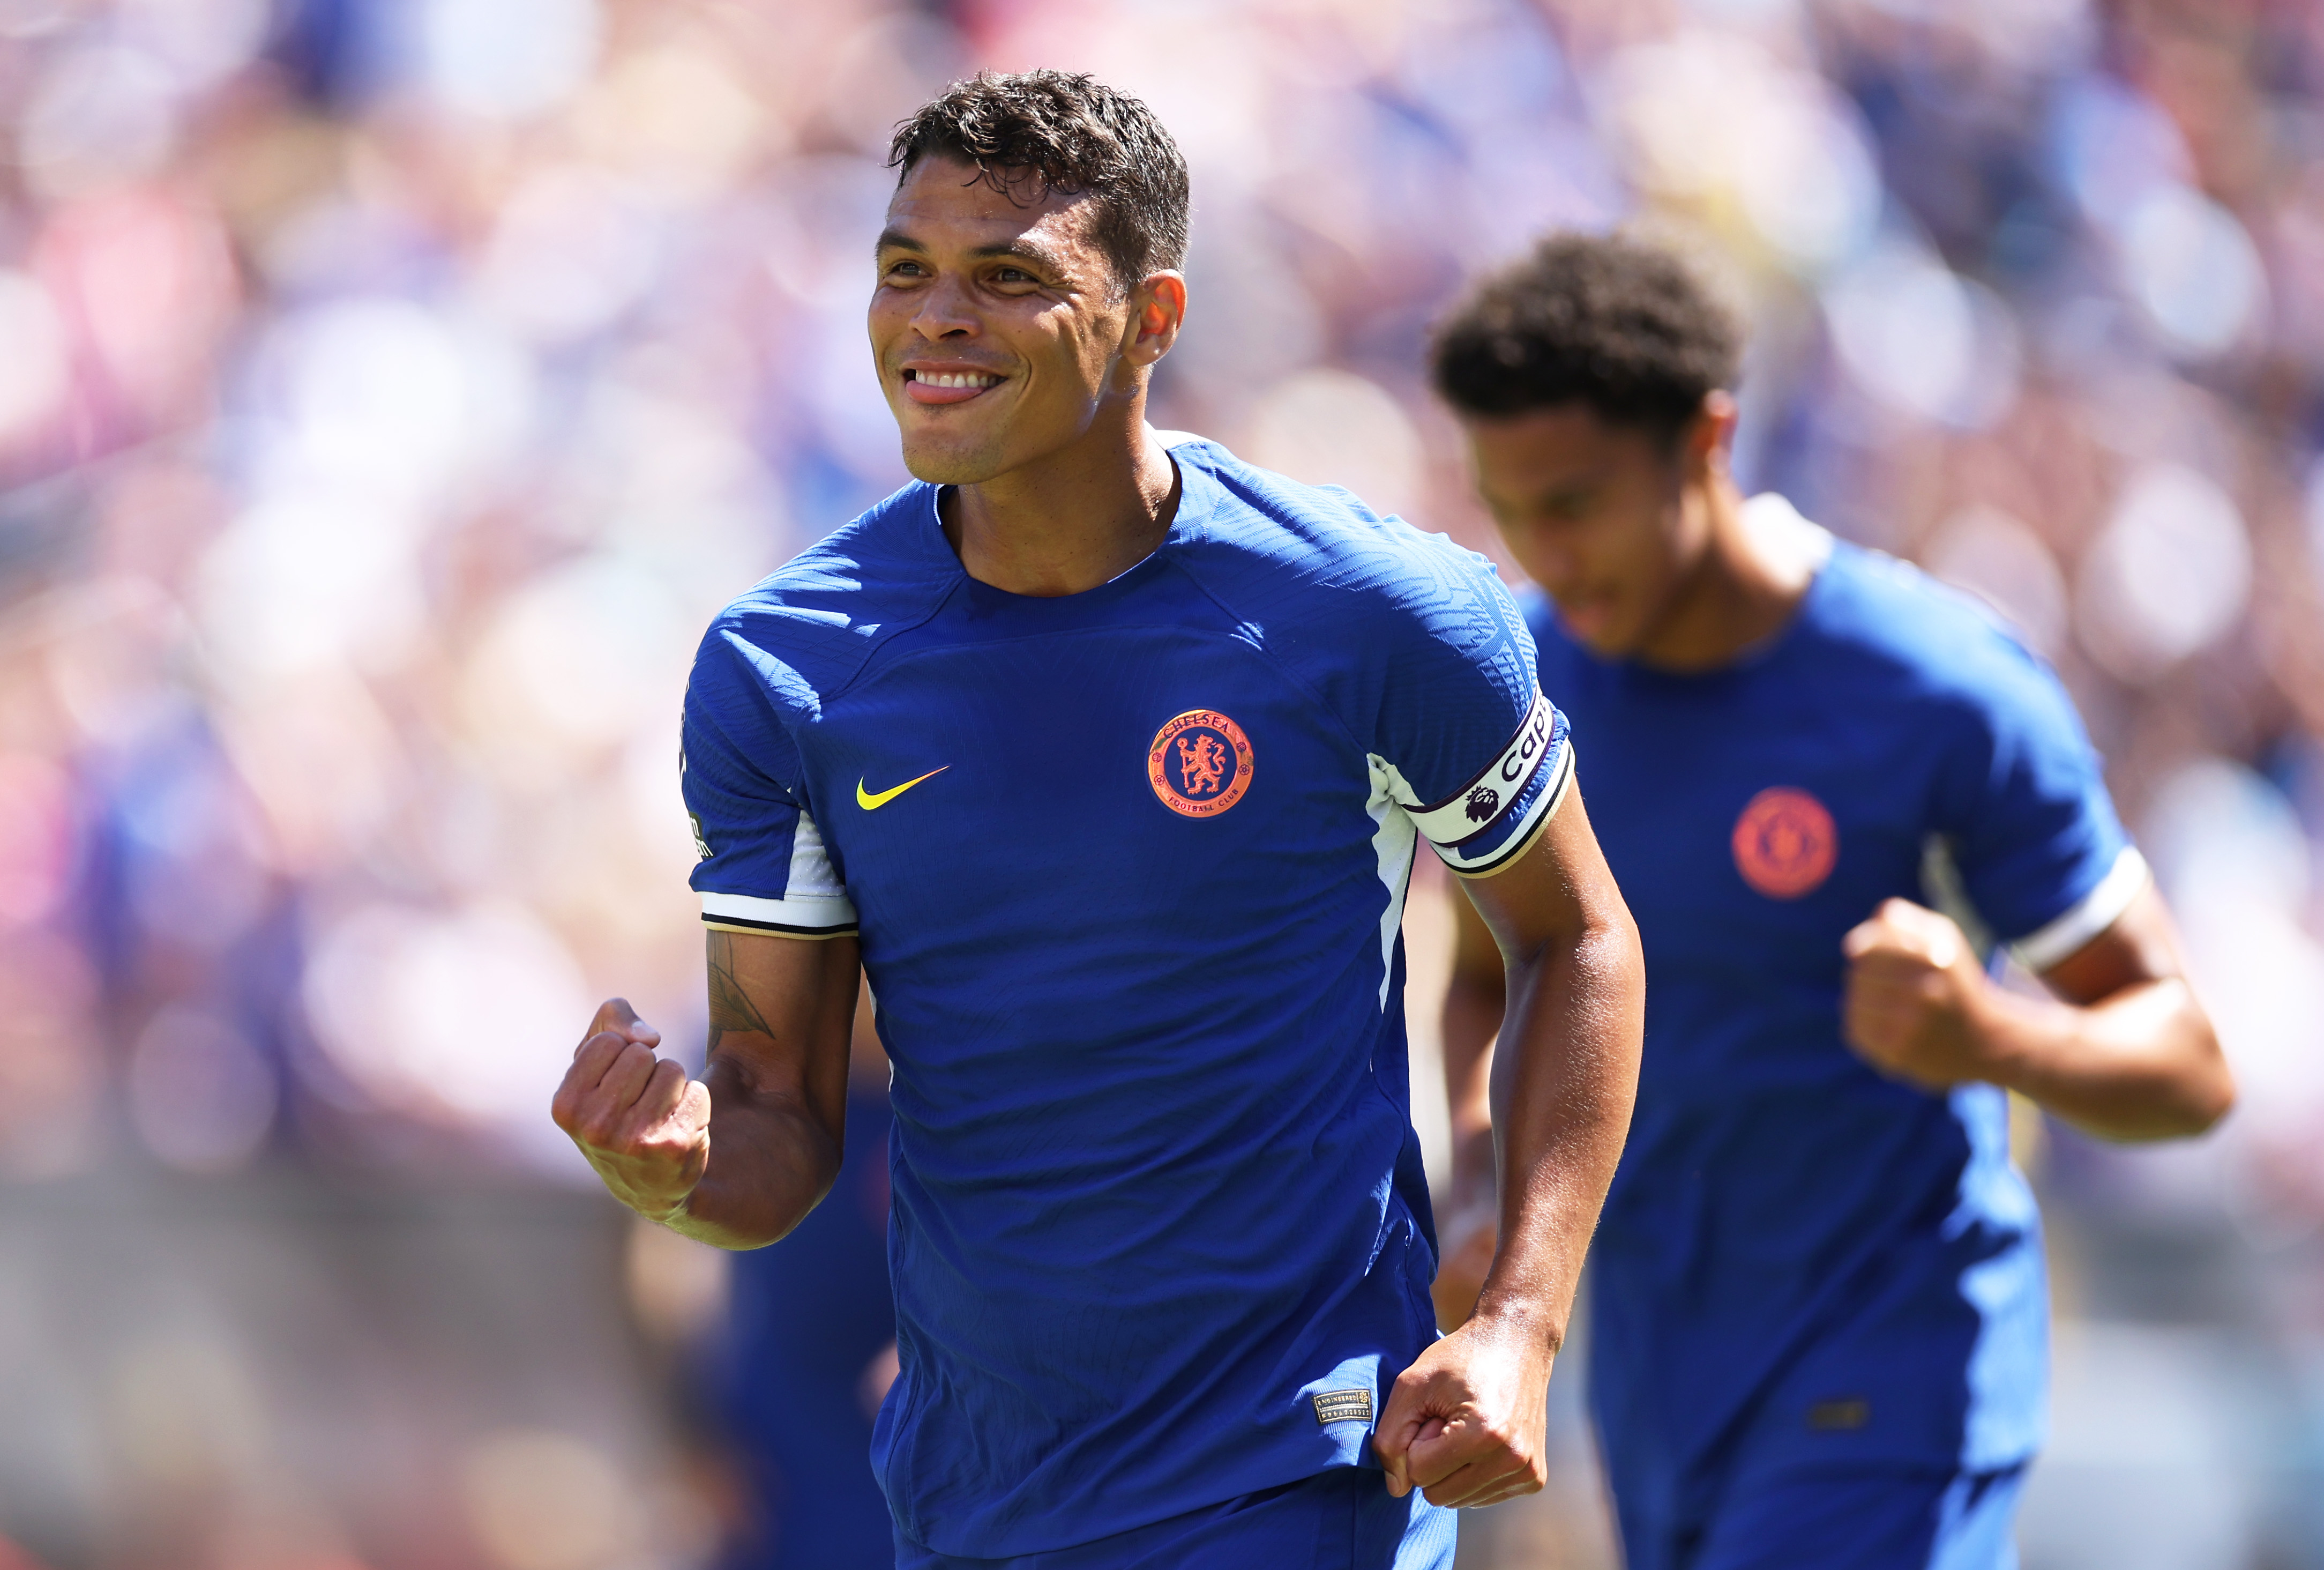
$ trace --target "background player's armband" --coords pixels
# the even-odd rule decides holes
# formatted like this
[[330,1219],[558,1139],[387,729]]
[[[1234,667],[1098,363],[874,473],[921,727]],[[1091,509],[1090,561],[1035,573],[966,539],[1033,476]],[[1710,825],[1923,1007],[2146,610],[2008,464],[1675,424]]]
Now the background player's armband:
[[1419,832],[1454,873],[1473,878],[1499,871],[1523,854],[1559,806],[1572,780],[1573,758],[1566,720],[1537,689],[1516,734],[1496,757],[1458,790],[1436,802],[1423,804],[1413,799],[1398,776],[1399,798]]

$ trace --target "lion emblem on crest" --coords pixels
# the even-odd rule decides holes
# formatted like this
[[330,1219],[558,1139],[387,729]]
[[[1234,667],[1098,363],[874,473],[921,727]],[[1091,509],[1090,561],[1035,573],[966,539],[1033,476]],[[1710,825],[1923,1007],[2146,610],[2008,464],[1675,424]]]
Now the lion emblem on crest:
[[1213,794],[1221,789],[1224,780],[1227,759],[1226,748],[1217,737],[1209,734],[1198,733],[1192,737],[1180,737],[1176,742],[1179,767],[1186,794],[1198,797]]

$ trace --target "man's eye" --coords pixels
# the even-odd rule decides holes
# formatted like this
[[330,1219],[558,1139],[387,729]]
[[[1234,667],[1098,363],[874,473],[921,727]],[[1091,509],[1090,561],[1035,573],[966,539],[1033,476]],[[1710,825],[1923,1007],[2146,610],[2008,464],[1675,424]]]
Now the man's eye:
[[886,270],[886,275],[892,277],[916,277],[921,274],[920,265],[916,262],[907,260],[890,263]]
[[997,281],[1005,283],[1030,283],[1038,282],[1032,275],[1020,269],[1011,267],[1000,269],[996,275]]

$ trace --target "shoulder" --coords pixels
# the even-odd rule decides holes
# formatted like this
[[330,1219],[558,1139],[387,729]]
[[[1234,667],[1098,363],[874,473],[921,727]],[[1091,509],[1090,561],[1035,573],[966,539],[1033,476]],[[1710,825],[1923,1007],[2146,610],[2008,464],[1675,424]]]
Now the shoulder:
[[1812,629],[1818,639],[1856,657],[1850,661],[1901,698],[1984,713],[2063,696],[2050,668],[1984,602],[1939,581],[1909,562],[1845,542],[1836,542],[1816,598]]
[[1216,490],[1202,529],[1184,548],[1184,564],[1231,609],[1251,620],[1266,612],[1262,627],[1331,623],[1351,634],[1411,635],[1475,651],[1526,642],[1524,620],[1490,560],[1439,533],[1426,533],[1395,515],[1382,515],[1344,487],[1306,485],[1238,458],[1216,443],[1197,442],[1176,449],[1200,466]]
[[1545,664],[1554,660],[1562,661],[1572,657],[1575,648],[1559,623],[1553,600],[1538,585],[1526,581],[1512,592],[1519,614]]
[[715,670],[753,671],[761,681],[794,693],[827,695],[856,675],[881,640],[931,615],[959,575],[935,526],[932,486],[916,482],[896,493],[798,555],[724,606],[707,629],[696,665],[697,686]]

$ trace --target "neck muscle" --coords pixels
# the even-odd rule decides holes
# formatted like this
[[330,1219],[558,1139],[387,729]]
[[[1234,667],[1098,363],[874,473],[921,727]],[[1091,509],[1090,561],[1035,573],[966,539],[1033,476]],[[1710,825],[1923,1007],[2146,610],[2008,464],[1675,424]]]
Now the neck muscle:
[[1689,503],[1708,510],[1710,534],[1702,555],[1677,588],[1663,617],[1637,651],[1639,662],[1674,671],[1702,671],[1720,667],[1784,626],[1804,596],[1819,566],[1815,552],[1787,531],[1758,530],[1744,515],[1740,493],[1723,472],[1710,478]]
[[1010,592],[1038,597],[1076,594],[1105,583],[1151,554],[1167,534],[1178,502],[1179,483],[1175,465],[1144,424],[1141,398],[1125,420],[1103,418],[1065,448],[978,484],[961,486],[945,495],[944,531],[971,577]]

